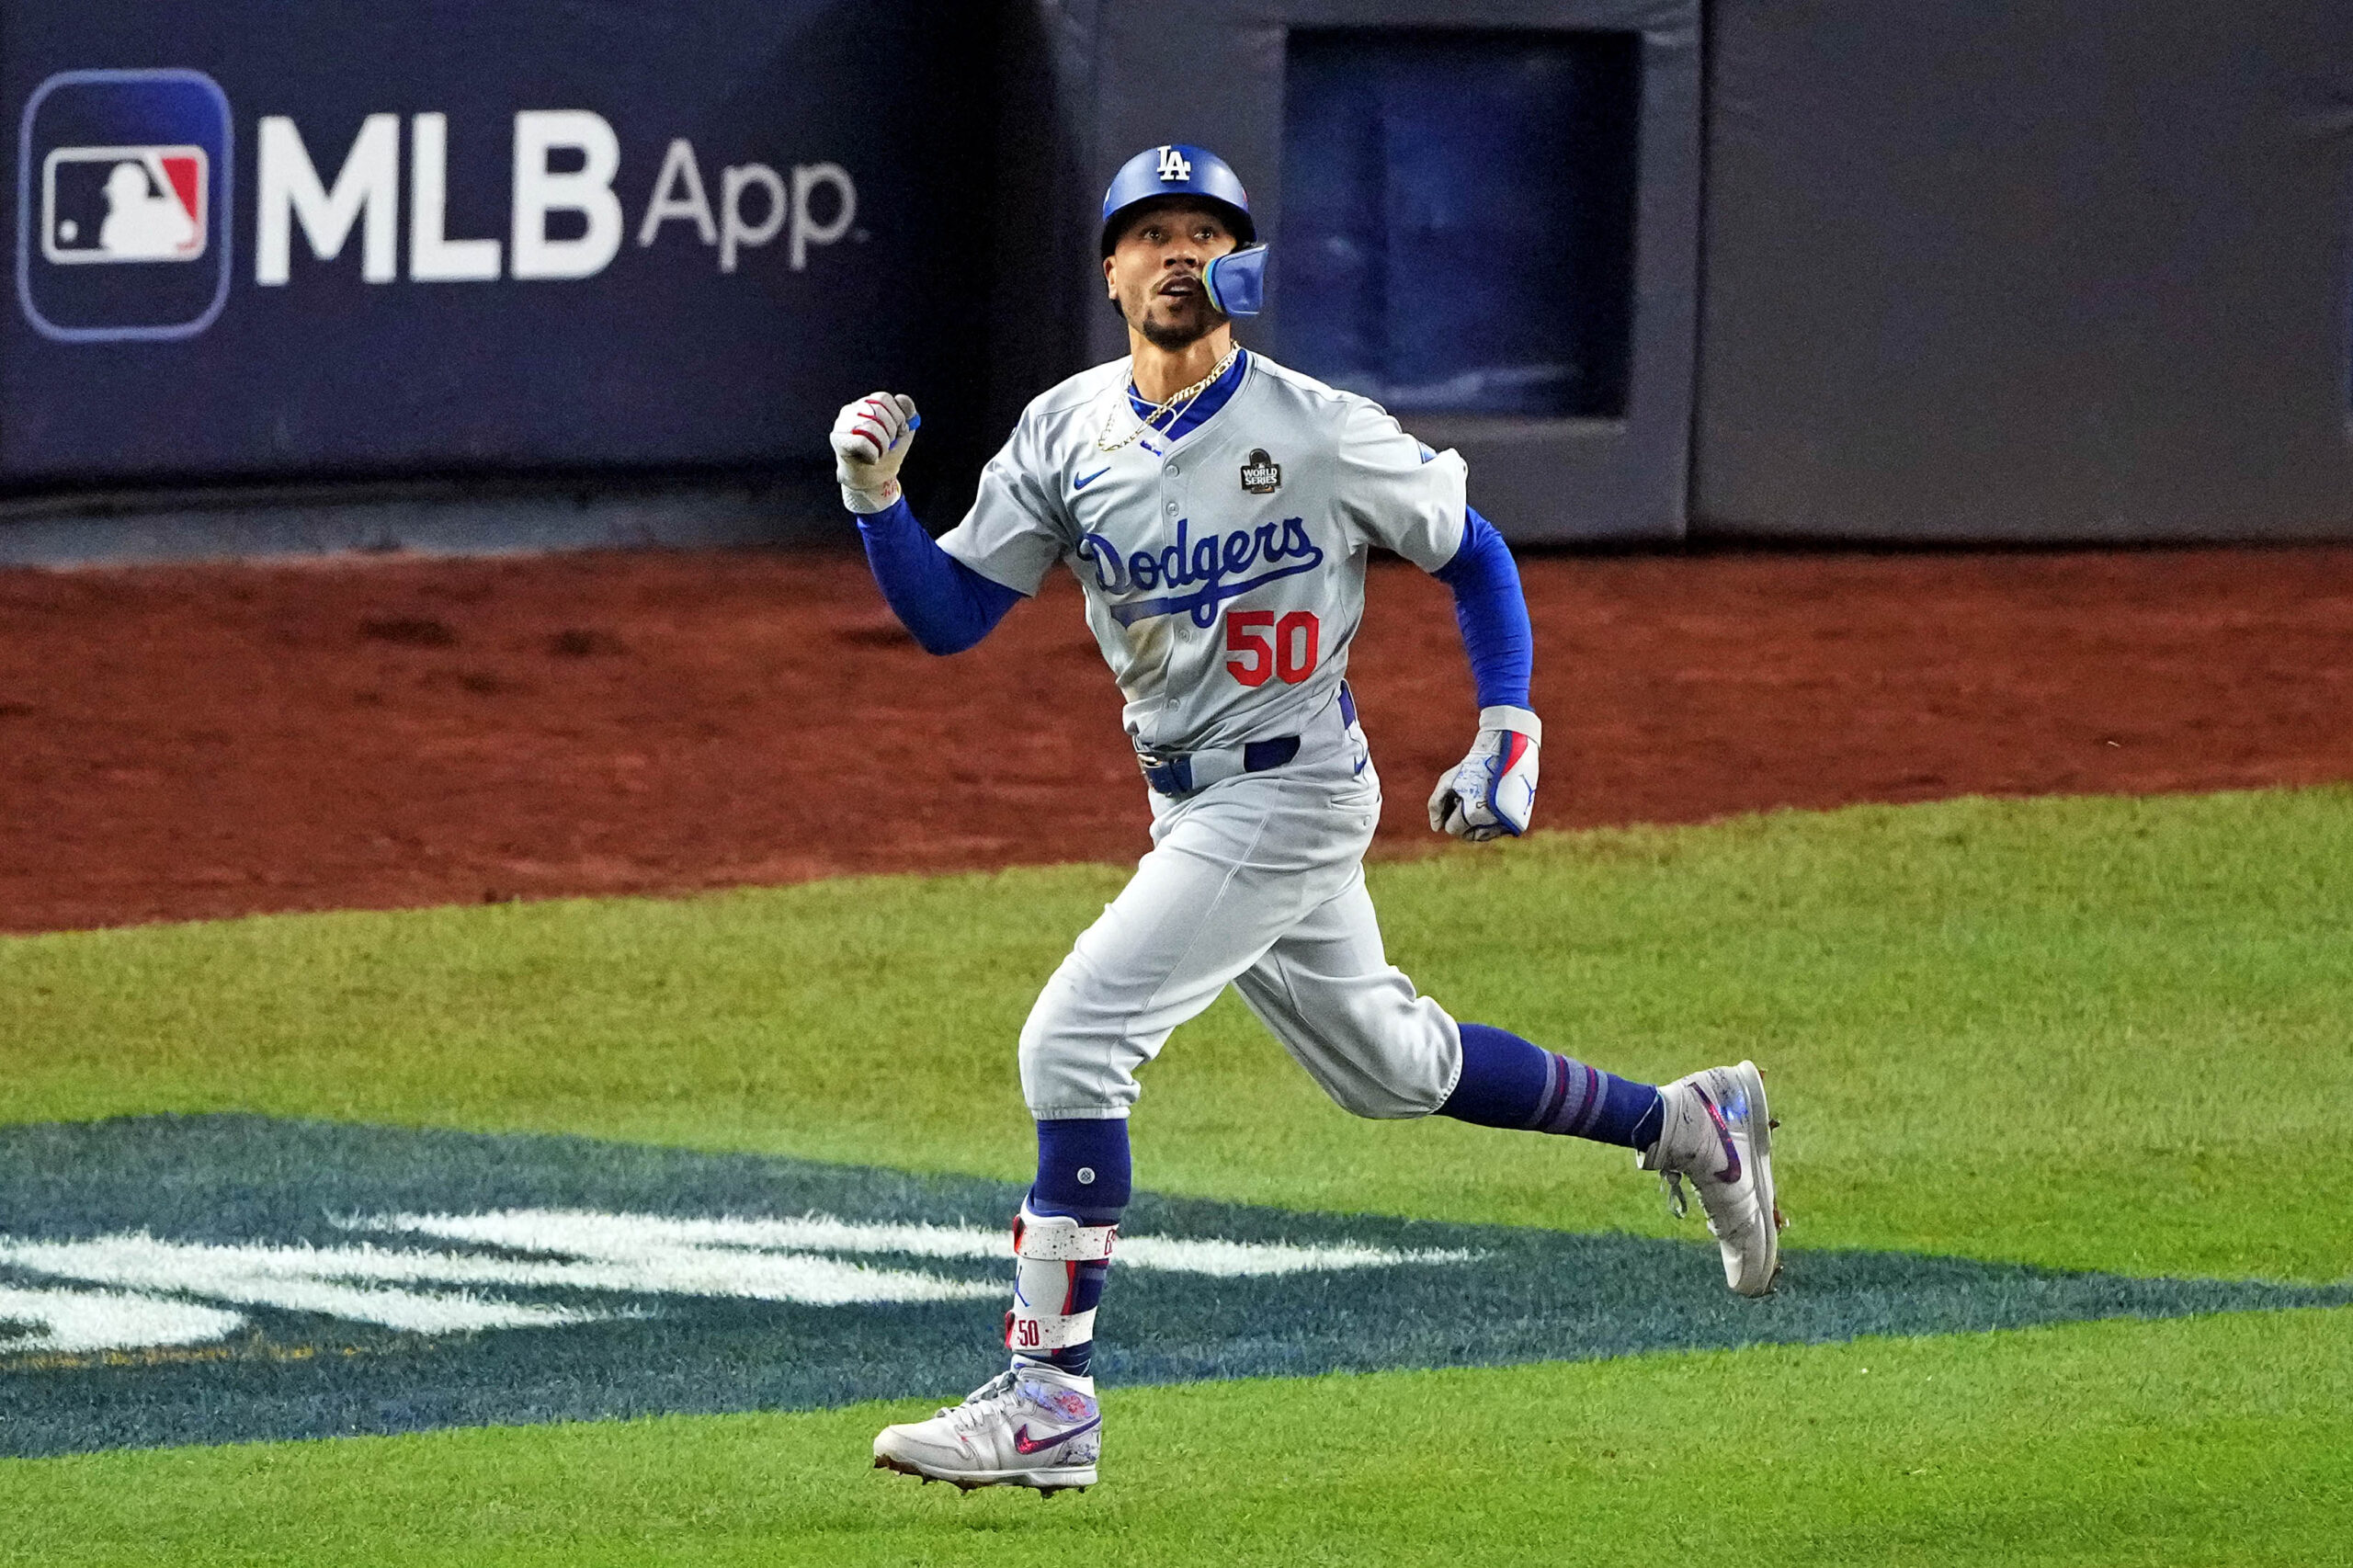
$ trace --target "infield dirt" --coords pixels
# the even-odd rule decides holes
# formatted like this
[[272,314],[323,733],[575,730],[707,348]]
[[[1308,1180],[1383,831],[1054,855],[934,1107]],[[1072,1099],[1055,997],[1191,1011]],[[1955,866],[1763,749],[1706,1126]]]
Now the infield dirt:
[[[977,650],[946,662],[926,656],[898,630],[855,555],[643,552],[472,561],[343,560],[316,563],[0,574],[0,930],[55,929],[251,913],[694,889],[854,873],[1131,858],[1146,847],[1143,791],[1118,725],[1119,698],[1084,629],[1075,585],[1059,577]],[[1534,556],[1522,562],[1539,646],[1534,704],[1547,721],[1544,825],[1699,821],[1745,811],[1993,794],[2175,791],[2353,779],[2353,547],[2123,551]],[[1377,852],[1400,855],[1435,842],[1421,819],[1427,785],[1469,744],[1473,698],[1445,589],[1391,561],[1377,566],[1350,669],[1389,792]]]

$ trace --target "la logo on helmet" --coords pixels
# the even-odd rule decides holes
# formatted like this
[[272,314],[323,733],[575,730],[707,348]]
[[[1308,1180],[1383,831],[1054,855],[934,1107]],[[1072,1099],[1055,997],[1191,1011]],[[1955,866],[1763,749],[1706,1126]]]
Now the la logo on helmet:
[[1158,150],[1158,178],[1165,182],[1189,180],[1192,173],[1191,162],[1174,145],[1163,145]]

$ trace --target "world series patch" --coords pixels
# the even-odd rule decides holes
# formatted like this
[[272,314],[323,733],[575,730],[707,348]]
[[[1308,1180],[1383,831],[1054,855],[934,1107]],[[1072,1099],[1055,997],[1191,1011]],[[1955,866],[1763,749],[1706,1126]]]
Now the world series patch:
[[1279,488],[1281,482],[1281,467],[1273,461],[1266,449],[1252,449],[1240,472],[1242,485],[1245,492],[1256,494],[1272,494]]

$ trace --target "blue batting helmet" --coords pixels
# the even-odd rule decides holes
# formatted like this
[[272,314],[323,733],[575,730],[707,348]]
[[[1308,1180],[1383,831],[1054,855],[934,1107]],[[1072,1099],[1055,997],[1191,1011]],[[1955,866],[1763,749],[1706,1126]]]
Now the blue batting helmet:
[[1140,153],[1121,165],[1106,192],[1102,210],[1101,255],[1109,256],[1124,213],[1142,202],[1178,195],[1205,199],[1223,209],[1240,246],[1251,245],[1256,238],[1246,190],[1231,167],[1212,152],[1190,144],[1166,144]]

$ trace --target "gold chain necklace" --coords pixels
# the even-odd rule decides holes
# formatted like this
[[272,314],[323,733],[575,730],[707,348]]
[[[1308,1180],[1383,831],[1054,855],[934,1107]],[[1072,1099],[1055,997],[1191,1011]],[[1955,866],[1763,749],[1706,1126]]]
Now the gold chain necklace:
[[1108,454],[1123,449],[1148,432],[1165,434],[1175,426],[1196,400],[1228,371],[1242,350],[1239,345],[1234,345],[1220,358],[1206,376],[1158,403],[1140,417],[1134,414],[1131,398],[1133,388],[1132,375],[1120,400],[1120,407],[1127,412],[1135,427],[1115,440],[1108,439],[1117,419],[1108,419],[1096,442],[1098,451]]

